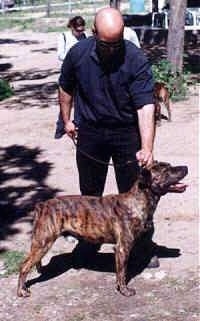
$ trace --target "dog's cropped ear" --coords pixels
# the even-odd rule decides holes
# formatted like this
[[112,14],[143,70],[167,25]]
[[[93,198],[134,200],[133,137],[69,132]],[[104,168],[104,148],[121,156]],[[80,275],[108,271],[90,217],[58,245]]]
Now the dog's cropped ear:
[[151,174],[150,170],[149,170],[145,168],[141,168],[140,170],[139,179],[139,185],[140,189],[143,189],[148,188],[151,184]]

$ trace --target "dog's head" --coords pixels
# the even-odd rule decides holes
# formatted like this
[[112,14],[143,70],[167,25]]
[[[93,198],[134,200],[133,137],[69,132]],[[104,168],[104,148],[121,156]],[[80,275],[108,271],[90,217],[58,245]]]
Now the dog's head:
[[140,187],[147,188],[148,188],[155,194],[159,196],[161,196],[169,192],[175,192],[179,193],[184,192],[187,186],[186,184],[179,182],[187,175],[188,171],[188,170],[187,166],[173,166],[168,163],[162,162],[154,161],[152,166],[149,170],[145,169],[141,169],[140,180]]

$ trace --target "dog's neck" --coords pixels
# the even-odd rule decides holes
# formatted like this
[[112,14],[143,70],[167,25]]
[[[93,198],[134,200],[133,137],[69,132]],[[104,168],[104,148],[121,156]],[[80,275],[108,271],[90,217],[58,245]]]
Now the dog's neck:
[[151,189],[151,185],[145,185],[139,178],[132,187],[129,192],[133,195],[135,196],[138,195],[138,196],[143,195],[145,194],[147,198],[151,198],[152,199],[157,203],[159,201],[160,197],[160,196],[154,193]]
[[137,200],[141,200],[143,201],[138,202],[142,204],[144,208],[148,208],[148,220],[151,219],[149,220],[153,219],[153,214],[155,211],[160,198],[160,196],[153,193],[150,186],[144,185],[142,181],[139,179],[138,179],[133,186],[129,192],[128,192],[130,196]]

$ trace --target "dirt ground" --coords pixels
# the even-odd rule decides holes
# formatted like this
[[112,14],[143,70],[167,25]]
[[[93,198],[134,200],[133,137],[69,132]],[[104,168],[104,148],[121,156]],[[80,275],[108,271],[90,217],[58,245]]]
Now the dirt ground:
[[[44,275],[39,276],[34,270],[29,276],[32,294],[29,299],[16,298],[17,275],[13,274],[8,277],[0,277],[0,320],[61,321],[199,321],[199,301],[198,266],[199,260],[198,243],[198,144],[199,88],[192,86],[188,92],[187,100],[173,103],[173,120],[170,124],[163,119],[162,126],[157,128],[155,147],[155,159],[188,166],[189,173],[185,180],[189,186],[185,193],[166,195],[160,202],[155,214],[155,230],[154,240],[160,247],[160,267],[155,269],[146,268],[130,280],[130,286],[135,286],[137,294],[133,297],[125,298],[115,290],[115,281],[113,251],[112,245],[104,244],[94,263],[79,269],[72,266],[70,253],[75,244],[67,242],[63,237],[59,238],[44,260],[46,267]],[[29,248],[32,218],[26,211],[38,200],[57,195],[79,193],[75,156],[75,149],[71,141],[65,137],[59,140],[54,139],[55,122],[58,110],[56,95],[56,83],[59,73],[59,66],[56,55],[56,33],[45,34],[0,32],[0,69],[4,77],[10,80],[15,92],[15,96],[0,103],[0,135],[1,139],[0,154],[0,186],[1,196],[0,205],[1,211],[0,250],[14,250],[26,252]],[[111,167],[107,180],[105,194],[116,192],[116,186]],[[0,261],[0,273],[3,274],[3,265]]]

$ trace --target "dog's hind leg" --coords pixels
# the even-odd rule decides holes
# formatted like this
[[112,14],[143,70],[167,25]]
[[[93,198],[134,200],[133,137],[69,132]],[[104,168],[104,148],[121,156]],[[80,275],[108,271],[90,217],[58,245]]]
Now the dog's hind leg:
[[159,101],[155,101],[155,117],[156,125],[159,126],[161,125],[161,105]]
[[42,245],[34,240],[32,244],[30,253],[21,265],[20,270],[18,282],[17,295],[20,296],[25,297],[30,296],[30,290],[25,286],[27,276],[33,266],[41,267],[41,260],[42,258],[47,252],[50,248],[54,242],[54,240],[49,241],[44,244],[44,242]]
[[167,109],[168,115],[168,122],[171,122],[172,120],[171,106],[171,102],[169,97],[167,97],[166,100],[165,104]]
[[125,296],[131,296],[136,294],[135,289],[128,288],[126,283],[126,277],[128,261],[131,249],[132,249],[133,243],[132,241],[127,242],[127,239],[126,241],[117,243],[115,249],[116,272],[117,284],[117,290],[119,290],[121,294],[123,294]]

